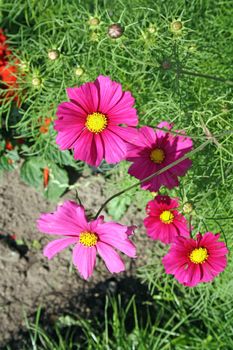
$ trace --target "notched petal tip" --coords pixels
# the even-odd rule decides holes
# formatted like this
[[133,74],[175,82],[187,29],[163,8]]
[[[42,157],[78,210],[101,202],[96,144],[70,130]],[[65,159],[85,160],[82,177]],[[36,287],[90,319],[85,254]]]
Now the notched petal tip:
[[127,236],[131,236],[135,233],[134,230],[138,227],[135,225],[131,225],[133,226],[128,226],[126,232]]

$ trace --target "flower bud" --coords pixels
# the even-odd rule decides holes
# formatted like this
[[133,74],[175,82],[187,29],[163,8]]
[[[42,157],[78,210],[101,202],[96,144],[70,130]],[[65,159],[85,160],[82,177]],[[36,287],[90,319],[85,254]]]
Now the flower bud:
[[93,31],[90,36],[90,40],[94,42],[98,42],[99,40],[99,34],[97,32]]
[[172,22],[170,26],[172,32],[176,33],[181,31],[183,27],[183,25],[181,21],[177,20],[176,20]]
[[193,211],[193,207],[192,203],[188,202],[184,204],[183,207],[183,211],[185,214],[189,214]]
[[168,60],[164,60],[161,65],[164,70],[167,70],[171,68],[172,66],[171,62]]
[[59,58],[60,52],[57,50],[51,50],[49,51],[48,52],[48,58],[53,61]]
[[160,193],[156,192],[151,192],[151,194],[154,198],[155,197]]
[[113,24],[108,27],[108,34],[110,38],[115,39],[116,39],[122,36],[124,32],[124,28],[118,23],[114,24]]
[[25,61],[20,61],[18,64],[19,69],[23,72],[28,72],[29,70],[29,63]]
[[221,109],[222,113],[226,113],[224,114],[229,113],[229,109],[226,107],[224,107]]
[[25,143],[25,139],[21,137],[22,138],[17,138],[16,141],[17,144],[24,144]]
[[90,18],[89,23],[89,25],[95,27],[93,26],[98,26],[100,24],[100,20],[96,17],[92,18]]
[[157,29],[154,25],[150,24],[147,30],[150,34],[155,34],[157,31]]
[[40,87],[42,82],[41,78],[37,77],[33,77],[31,82],[34,87]]
[[81,67],[77,67],[75,70],[75,75],[79,77],[83,75],[84,73],[84,69]]
[[194,52],[197,51],[197,47],[196,44],[191,44],[193,45],[190,45],[188,49],[190,52]]

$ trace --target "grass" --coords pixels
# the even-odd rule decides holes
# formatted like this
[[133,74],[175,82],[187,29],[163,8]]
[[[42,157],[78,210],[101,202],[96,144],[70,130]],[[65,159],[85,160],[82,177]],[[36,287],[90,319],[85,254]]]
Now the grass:
[[[232,310],[232,303],[226,302],[219,304],[219,300],[213,299],[209,305],[209,313],[203,307],[203,297],[201,293],[192,292],[189,298],[183,293],[174,297],[158,292],[152,295],[152,299],[139,303],[136,295],[126,302],[119,296],[106,298],[104,315],[103,319],[96,318],[92,320],[76,316],[67,315],[60,317],[53,328],[44,327],[40,326],[40,308],[37,313],[35,323],[27,323],[27,332],[24,344],[20,344],[20,350],[73,350],[77,349],[100,350],[106,349],[117,350],[145,350],[149,349],[156,350],[225,350],[232,349],[232,323],[233,319]],[[12,350],[9,346],[7,350]]]
[[[1,106],[3,122],[31,142],[26,154],[37,154],[46,159],[51,159],[51,148],[54,161],[63,164],[59,151],[55,149],[55,132],[51,128],[46,136],[39,132],[41,118],[54,117],[58,103],[66,99],[65,88],[93,80],[100,74],[109,75],[131,91],[135,98],[141,125],[150,125],[154,127],[163,119],[174,123],[176,128],[184,130],[193,138],[196,148],[213,134],[217,141],[193,157],[193,167],[181,181],[180,187],[170,191],[170,195],[179,196],[182,202],[193,202],[195,210],[192,215],[192,223],[196,232],[214,231],[224,234],[231,250],[233,242],[232,235],[233,202],[232,197],[233,175],[233,142],[232,55],[232,7],[229,1],[196,0],[158,1],[147,0],[107,1],[38,1],[6,0],[0,6],[2,17],[2,26],[8,28],[9,41],[21,63],[21,75],[17,92],[23,103],[17,113],[9,107],[9,101]],[[113,313],[110,319],[106,315],[102,325],[83,319],[75,320],[77,327],[82,327],[82,349],[179,349],[202,349],[225,350],[233,348],[232,331],[232,259],[230,254],[228,268],[213,284],[203,285],[192,291],[177,285],[169,276],[165,278],[159,257],[165,253],[155,244],[147,254],[149,263],[138,272],[141,278],[150,288],[157,311],[153,323],[150,319],[143,327],[138,316],[139,311],[132,300],[128,307],[134,324],[130,331],[126,329],[127,312],[120,308],[119,300],[112,301],[111,306]],[[80,349],[73,333],[65,334],[58,326],[51,337],[37,323],[29,326],[32,344],[24,349]],[[102,171],[108,178],[106,194],[121,190],[135,181],[129,176],[124,176],[128,166],[124,163],[110,170],[105,164]],[[120,218],[133,200],[140,207],[148,199],[138,190],[122,197],[122,208],[117,214]],[[119,21],[125,28],[124,35],[115,41],[106,34],[109,25]],[[59,49],[60,55],[56,61],[48,60],[49,49]],[[174,20],[182,23],[182,29],[177,32],[171,31]],[[98,26],[91,26],[89,20],[94,17],[99,19]],[[75,75],[78,66],[84,70],[81,76]],[[40,80],[39,86],[33,86],[34,77]],[[114,212],[119,202],[109,208]]]

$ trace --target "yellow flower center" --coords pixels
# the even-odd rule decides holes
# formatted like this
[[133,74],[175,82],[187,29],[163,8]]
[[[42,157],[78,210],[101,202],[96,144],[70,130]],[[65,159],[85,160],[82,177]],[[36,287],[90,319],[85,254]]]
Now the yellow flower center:
[[85,125],[89,131],[90,131],[93,133],[99,133],[103,131],[107,126],[108,123],[107,118],[104,114],[96,112],[95,113],[89,114],[87,117]]
[[165,212],[164,210],[160,216],[160,219],[163,223],[168,224],[172,223],[174,219],[174,216],[172,212],[171,211],[165,210]]
[[86,231],[82,232],[81,231],[79,238],[79,242],[83,245],[87,247],[91,247],[95,245],[96,245],[97,241],[98,241],[98,237],[95,233]]
[[209,255],[207,249],[205,248],[199,247],[201,248],[196,248],[190,253],[189,257],[191,261],[192,262],[196,264],[201,264],[206,261]]
[[159,148],[155,148],[155,149],[151,151],[150,155],[150,159],[155,163],[160,164],[164,161],[165,157],[165,154],[163,150]]

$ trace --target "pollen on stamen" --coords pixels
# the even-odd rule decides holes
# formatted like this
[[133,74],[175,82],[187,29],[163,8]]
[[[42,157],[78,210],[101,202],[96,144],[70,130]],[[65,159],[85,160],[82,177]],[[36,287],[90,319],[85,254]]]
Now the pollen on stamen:
[[150,158],[153,162],[157,164],[160,164],[164,161],[165,157],[165,153],[162,149],[158,148],[156,148],[152,150],[150,154]]
[[172,223],[174,219],[174,216],[172,212],[168,210],[163,211],[160,215],[160,219],[163,223],[168,224]]
[[85,125],[89,131],[96,134],[102,132],[107,126],[108,122],[107,118],[104,114],[96,112],[95,113],[89,114],[87,117]]
[[195,264],[200,264],[204,263],[207,259],[209,255],[208,256],[208,252],[206,248],[200,247],[201,248],[196,248],[190,253],[189,257],[192,263],[193,262]]
[[98,236],[94,233],[93,232],[83,231],[85,232],[81,232],[79,238],[79,243],[80,243],[84,246],[88,247],[92,247],[95,246],[98,240]]

